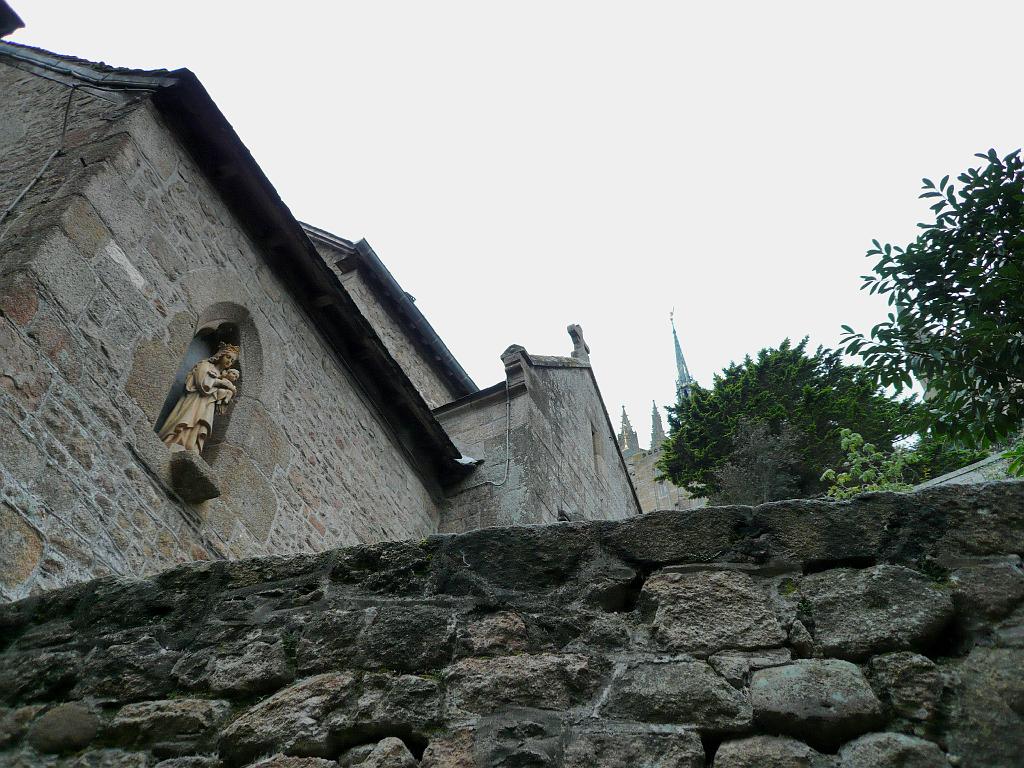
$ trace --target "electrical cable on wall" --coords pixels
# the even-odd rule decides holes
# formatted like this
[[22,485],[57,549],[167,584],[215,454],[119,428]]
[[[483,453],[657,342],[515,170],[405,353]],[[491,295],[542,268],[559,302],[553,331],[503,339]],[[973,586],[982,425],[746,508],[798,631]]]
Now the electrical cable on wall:
[[504,473],[501,482],[487,480],[459,490],[453,495],[458,495],[483,486],[489,485],[495,487],[501,487],[508,481],[510,472],[511,450],[511,394],[509,380],[506,378],[505,386],[506,398],[506,427],[505,434],[506,456]]

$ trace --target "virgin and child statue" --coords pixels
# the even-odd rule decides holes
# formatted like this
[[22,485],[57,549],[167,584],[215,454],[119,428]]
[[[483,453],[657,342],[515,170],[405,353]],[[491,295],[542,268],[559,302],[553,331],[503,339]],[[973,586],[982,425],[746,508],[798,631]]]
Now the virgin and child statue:
[[200,455],[212,429],[216,413],[223,413],[237,392],[236,382],[239,377],[239,371],[233,367],[240,353],[239,347],[221,341],[213,355],[196,363],[185,378],[185,390],[168,416],[158,434],[162,441],[174,450],[186,450]]

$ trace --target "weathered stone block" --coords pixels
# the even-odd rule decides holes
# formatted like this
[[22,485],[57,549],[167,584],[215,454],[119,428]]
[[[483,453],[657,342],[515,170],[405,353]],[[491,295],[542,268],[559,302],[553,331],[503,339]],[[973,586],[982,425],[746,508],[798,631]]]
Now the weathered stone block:
[[606,703],[600,712],[605,716],[643,722],[696,726],[703,731],[720,732],[741,731],[750,728],[752,713],[748,691],[734,688],[705,662],[672,661],[663,663],[651,662],[638,662],[632,664],[614,680]]
[[823,655],[858,660],[878,652],[896,650],[921,650],[937,637],[954,616],[950,593],[919,573],[900,566],[880,565],[862,570],[835,569],[812,575],[804,579],[801,585],[801,594],[809,604],[814,623],[815,648]]
[[661,511],[623,522],[610,529],[605,538],[609,547],[631,561],[660,565],[691,562],[713,562],[743,538],[743,528],[748,521],[749,507],[722,507],[711,509],[701,509],[684,512]]
[[563,768],[635,768],[640,765],[646,768],[703,768],[705,761],[704,748],[696,730],[682,729],[669,732],[659,732],[638,727],[620,727],[592,725],[572,729],[565,751]]
[[360,768],[416,768],[417,762],[404,743],[400,739],[393,737],[388,737],[377,743],[367,757],[359,764]]
[[843,746],[839,753],[839,768],[879,768],[885,766],[898,766],[902,768],[948,768],[949,763],[941,749],[934,743],[923,739],[896,733],[873,733],[861,737]]
[[469,619],[458,627],[457,631],[459,648],[463,655],[477,656],[496,655],[509,655],[526,651],[529,639],[526,625],[519,614],[505,611]]
[[943,679],[938,667],[929,659],[921,655],[907,652],[899,652],[874,657],[869,664],[869,678],[876,693],[882,701],[890,706],[894,716],[920,722],[931,722],[939,711],[943,690]]
[[219,739],[219,751],[237,765],[248,762],[260,755],[280,751],[288,751],[300,743],[307,754],[326,753],[328,735],[322,722],[328,713],[340,706],[353,691],[357,679],[350,673],[331,673],[308,678],[282,690],[245,711],[221,732]]
[[28,741],[38,752],[47,753],[73,752],[88,746],[96,736],[101,722],[98,717],[87,705],[77,702],[72,702],[59,705],[49,710],[34,722],[28,734]]
[[172,669],[172,673],[183,687],[195,690],[209,690],[215,693],[243,695],[266,693],[277,689],[291,681],[295,675],[282,641],[271,638],[269,643],[257,634],[238,643],[223,644],[187,654],[180,659]]
[[953,687],[949,700],[943,708],[943,715],[948,724],[945,734],[948,753],[958,759],[960,764],[980,768],[995,768],[1017,764],[1024,753],[1024,649],[974,647],[965,659],[951,660],[942,664],[944,673],[952,679]]
[[956,607],[959,621],[969,632],[983,627],[992,620],[1004,617],[1024,601],[1024,568],[1018,555],[963,566],[951,571],[949,579],[953,588],[953,602]]
[[308,678],[281,691],[262,701],[243,713],[222,731],[218,741],[221,755],[234,765],[250,760],[261,754],[299,752],[306,755],[320,757],[336,753],[340,746],[358,743],[366,733],[394,727],[397,722],[409,733],[421,733],[437,724],[440,702],[437,683],[410,675],[331,673]]
[[743,650],[769,647],[782,644],[787,638],[773,610],[765,589],[747,574],[727,570],[710,570],[690,573],[655,573],[644,585],[641,599],[657,607],[653,625],[655,636],[665,648],[703,656],[727,649]]
[[497,711],[509,706],[533,707],[539,709],[566,709],[587,699],[593,694],[600,682],[603,672],[600,664],[585,656],[577,654],[541,654],[493,658],[477,658],[465,659],[446,669],[444,675],[450,705],[460,710],[484,714]]
[[715,753],[714,764],[715,768],[834,768],[834,759],[829,755],[821,754],[804,743],[793,738],[773,736],[755,736],[737,740],[723,742]]
[[215,472],[200,456],[189,451],[178,450],[171,452],[170,460],[170,472],[171,484],[175,491],[186,501],[193,504],[197,504],[220,496],[221,492]]
[[117,712],[108,728],[108,734],[122,746],[135,747],[145,746],[161,756],[186,754],[190,752],[202,752],[214,730],[230,714],[230,704],[224,700],[174,699],[142,702],[126,705]]
[[23,327],[27,326],[35,315],[39,306],[39,300],[38,289],[33,278],[27,271],[20,270],[11,273],[0,275],[0,314],[9,318],[17,325]]
[[756,724],[761,728],[802,738],[820,748],[834,748],[844,741],[878,727],[884,723],[882,706],[858,667],[849,662],[831,659],[827,660],[800,660],[788,665],[763,669],[754,673],[751,680],[750,693]]

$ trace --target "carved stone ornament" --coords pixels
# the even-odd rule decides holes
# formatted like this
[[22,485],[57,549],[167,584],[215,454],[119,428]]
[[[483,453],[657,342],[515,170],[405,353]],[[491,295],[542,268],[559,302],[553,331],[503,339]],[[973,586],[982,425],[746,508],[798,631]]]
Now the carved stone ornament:
[[240,350],[237,346],[221,342],[214,355],[198,362],[189,372],[185,381],[185,391],[171,411],[159,433],[159,438],[173,450],[186,450],[200,455],[211,432],[216,412],[222,414],[237,392],[236,382],[240,375],[238,370],[232,367],[238,358]]

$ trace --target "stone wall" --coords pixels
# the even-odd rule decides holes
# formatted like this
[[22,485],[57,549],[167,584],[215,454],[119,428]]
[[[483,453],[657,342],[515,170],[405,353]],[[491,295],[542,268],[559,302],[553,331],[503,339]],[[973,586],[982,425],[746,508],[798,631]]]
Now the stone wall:
[[[438,529],[438,497],[415,472],[387,426],[265,264],[259,248],[242,229],[145,96],[77,88],[70,105],[65,154],[56,159],[0,229],[0,599],[10,599],[102,574],[146,574],[183,561],[273,553],[310,552],[350,543],[426,535]],[[187,346],[198,328],[223,320],[237,324],[242,340],[240,395],[229,416],[219,420],[207,456],[222,496],[201,505],[185,504],[169,484],[169,454],[153,430]],[[0,208],[5,208],[58,144],[69,90],[66,86],[0,63]]]
[[[531,355],[514,346],[504,356],[508,389],[495,386],[436,411],[435,415],[464,455],[483,460],[481,467],[461,485],[450,489],[442,514],[441,532],[459,532],[490,525],[541,524],[563,520],[616,519],[640,513],[590,366],[569,358]],[[506,397],[511,402],[511,421],[506,412]]]
[[185,565],[145,580],[101,579],[0,608],[0,767],[225,768],[258,764],[267,768],[540,766],[589,767],[805,766],[848,768],[1019,765],[1024,744],[1024,482],[940,488],[911,495],[878,494],[838,503],[805,501],[651,514],[625,521],[508,528],[351,548],[310,556]]

